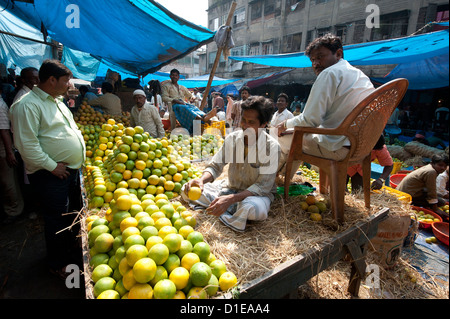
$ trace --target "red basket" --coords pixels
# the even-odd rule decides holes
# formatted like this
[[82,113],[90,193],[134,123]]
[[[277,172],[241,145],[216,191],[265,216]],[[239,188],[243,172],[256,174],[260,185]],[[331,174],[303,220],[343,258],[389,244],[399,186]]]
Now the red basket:
[[407,174],[395,174],[390,176],[390,186],[395,189],[398,185],[403,179]]
[[432,230],[436,238],[446,245],[448,246],[449,244],[449,223],[441,222],[434,222],[432,225]]
[[163,119],[161,120],[164,127],[164,130],[169,130],[170,126],[170,120],[168,119]]
[[[443,221],[441,217],[442,216],[440,216],[431,210],[425,208],[414,206],[412,206],[412,209],[418,211],[422,211],[426,214],[430,214],[431,215],[435,218],[439,220],[439,222],[441,222]],[[419,227],[425,229],[427,229],[431,227],[434,222],[427,222],[419,220]]]

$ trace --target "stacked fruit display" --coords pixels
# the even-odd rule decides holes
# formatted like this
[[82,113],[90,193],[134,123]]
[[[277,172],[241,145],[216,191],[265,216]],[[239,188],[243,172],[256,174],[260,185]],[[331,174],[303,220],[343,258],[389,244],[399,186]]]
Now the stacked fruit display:
[[209,134],[195,135],[192,137],[185,135],[171,135],[170,138],[175,151],[181,156],[187,159],[196,161],[200,160],[204,160],[208,159],[216,153],[223,144],[223,138],[219,135]]
[[96,110],[86,103],[88,101],[83,101],[78,110],[75,112],[74,117],[75,122],[81,125],[101,125],[107,122],[108,119],[114,119],[117,123],[122,123],[127,126],[129,125],[130,117],[129,112],[124,112],[120,115],[116,115],[104,114]]
[[[166,138],[152,138],[140,127],[124,127],[120,123],[116,125],[111,118],[107,123],[102,125],[102,129],[98,134],[98,143],[92,147],[92,157],[87,157],[86,162],[87,166],[83,173],[88,180],[92,176],[92,166],[96,167],[95,174],[101,171],[105,185],[105,192],[102,196],[105,204],[111,202],[112,192],[118,188],[126,188],[140,199],[145,194],[155,195],[164,193],[170,199],[178,196],[183,185],[191,179],[200,176],[201,172],[188,161],[175,152],[170,140]],[[91,197],[91,201],[99,205],[102,200]],[[88,183],[86,187],[90,187],[92,183]],[[88,193],[92,193],[90,188]]]
[[[233,273],[228,271],[224,262],[218,259],[211,253],[209,245],[205,242],[202,234],[194,229],[196,222],[191,213],[178,201],[170,202],[166,194],[146,194],[140,200],[126,188],[117,188],[104,217],[97,215],[89,216],[86,220],[90,253],[90,265],[92,269],[93,293],[95,298],[104,299],[134,298],[143,299],[166,299],[179,298],[205,299],[216,294],[220,290],[225,291],[237,285],[237,278]],[[98,170],[92,168],[92,174],[98,174]]]

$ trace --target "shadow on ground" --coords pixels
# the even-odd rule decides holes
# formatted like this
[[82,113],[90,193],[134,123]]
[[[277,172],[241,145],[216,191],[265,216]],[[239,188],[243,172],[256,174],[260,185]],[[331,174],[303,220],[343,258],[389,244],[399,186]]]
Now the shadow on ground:
[[85,299],[84,279],[81,275],[79,288],[67,288],[64,280],[50,273],[46,266],[45,259],[46,252],[45,245],[43,221],[39,216],[35,219],[31,219],[27,216],[23,216],[14,222],[9,224],[0,223],[0,299]]

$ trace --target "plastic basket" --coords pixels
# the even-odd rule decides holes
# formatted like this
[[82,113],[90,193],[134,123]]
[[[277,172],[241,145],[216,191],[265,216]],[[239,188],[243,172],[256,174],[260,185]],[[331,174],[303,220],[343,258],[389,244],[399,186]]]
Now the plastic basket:
[[390,176],[390,185],[393,187],[391,188],[396,188],[404,178],[407,174],[394,174]]
[[210,124],[205,123],[201,125],[202,131],[202,133],[213,134],[217,134],[219,131],[221,135],[222,133],[222,137],[225,137],[226,131],[225,121],[218,121],[214,122],[210,122],[212,123]]

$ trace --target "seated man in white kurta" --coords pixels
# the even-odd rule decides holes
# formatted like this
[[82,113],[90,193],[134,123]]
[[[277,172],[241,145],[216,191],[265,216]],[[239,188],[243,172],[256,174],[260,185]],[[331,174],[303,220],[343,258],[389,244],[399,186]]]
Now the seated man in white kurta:
[[[270,120],[272,109],[272,103],[266,98],[259,96],[253,96],[242,103],[241,130],[237,130],[227,136],[223,145],[209,163],[200,178],[194,179],[185,184],[181,194],[185,200],[189,201],[187,194],[191,187],[197,186],[202,189],[201,198],[190,203],[206,207],[206,213],[217,216],[227,226],[237,231],[244,231],[248,220],[255,220],[260,221],[266,219],[276,191],[275,181],[280,153],[279,145],[275,138],[266,133],[265,127]],[[217,180],[228,163],[228,178],[221,180]]]

